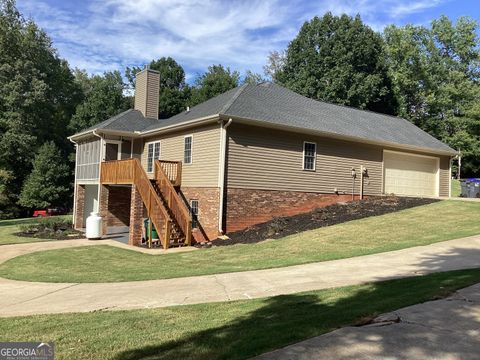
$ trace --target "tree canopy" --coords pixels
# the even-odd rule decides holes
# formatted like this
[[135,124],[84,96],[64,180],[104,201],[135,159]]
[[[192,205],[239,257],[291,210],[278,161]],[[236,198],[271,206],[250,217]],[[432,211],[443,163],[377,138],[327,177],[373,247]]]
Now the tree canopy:
[[[159,111],[159,117],[161,119],[170,117],[186,109],[187,101],[190,95],[190,90],[185,81],[185,71],[172,57],[163,57],[156,60],[152,60],[149,65],[151,69],[159,71],[160,75]],[[135,66],[131,68],[127,67],[125,73],[126,76],[132,89],[134,89],[135,80],[135,76],[142,68]]]
[[353,18],[347,15],[335,16],[327,12],[323,17],[315,17],[311,20],[304,23],[295,39],[294,38],[288,46],[284,60],[279,54],[271,53],[271,66],[266,70],[274,75],[274,80],[298,93],[313,99],[321,100],[390,114],[395,112],[394,102],[390,91],[391,84],[386,63],[383,40],[381,36],[363,23],[359,15]]
[[3,199],[1,213],[16,213],[16,201],[22,185],[32,166],[32,151],[46,141],[55,141],[65,152],[68,148],[68,131],[66,125],[80,100],[81,91],[77,85],[66,61],[60,58],[52,45],[50,38],[33,21],[24,19],[15,7],[15,2],[11,0],[0,0],[0,169],[4,185],[1,196]]
[[237,71],[231,71],[229,67],[224,67],[220,65],[213,65],[209,67],[207,72],[197,77],[195,85],[192,89],[190,104],[192,106],[198,104],[225,92],[238,86],[240,81],[240,73]]
[[77,132],[103,121],[131,107],[123,93],[125,86],[121,75],[119,71],[107,72],[102,75],[96,75],[90,76],[84,71],[76,69],[75,72],[75,78],[76,82],[82,91],[82,101],[77,107],[69,125],[72,132]]
[[476,22],[466,17],[459,18],[456,24],[444,16],[432,22],[430,27],[407,25],[403,27],[391,26],[387,27],[384,32],[390,75],[394,79],[392,89],[399,104],[398,114],[408,119],[418,126],[462,152],[466,174],[474,174],[480,172],[480,43],[476,32],[477,28]]
[[65,205],[70,194],[71,190],[69,179],[69,168],[64,158],[56,145],[52,142],[45,142],[39,149],[37,154],[34,159],[32,172],[28,176],[23,186],[19,200],[20,205],[29,208],[45,208],[53,206]]

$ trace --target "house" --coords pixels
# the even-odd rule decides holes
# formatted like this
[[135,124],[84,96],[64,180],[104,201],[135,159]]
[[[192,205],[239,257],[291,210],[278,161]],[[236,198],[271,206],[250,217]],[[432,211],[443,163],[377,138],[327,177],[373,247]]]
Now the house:
[[312,100],[275,84],[267,83],[240,86],[165,120],[158,120],[159,73],[146,67],[136,76],[135,107],[70,137],[76,145],[74,223],[77,228],[83,228],[90,211],[98,211],[104,219],[104,226],[130,225],[129,244],[138,244],[141,240],[142,218],[151,217],[165,247],[216,238],[219,234],[233,232],[278,216],[292,215],[354,197],[394,194],[409,196],[450,196],[451,162],[456,152],[405,119]]

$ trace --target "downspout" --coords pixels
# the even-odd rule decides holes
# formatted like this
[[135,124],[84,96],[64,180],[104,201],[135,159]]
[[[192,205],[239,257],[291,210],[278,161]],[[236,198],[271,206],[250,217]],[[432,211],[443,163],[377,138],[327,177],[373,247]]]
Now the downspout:
[[93,130],[92,132],[94,136],[100,138],[100,156],[98,170],[98,181],[97,200],[97,208],[95,212],[99,213],[100,211],[100,205],[101,187],[100,181],[101,171],[101,164],[103,160],[103,156],[104,150],[103,145],[104,147],[103,141],[103,137],[96,133],[96,130]]
[[72,223],[74,228],[76,228],[76,221],[77,199],[77,173],[78,153],[78,143],[73,140],[70,137],[69,140],[74,144],[75,150],[75,157],[74,186],[73,210],[73,214]]
[[219,169],[219,175],[218,182],[219,192],[220,198],[219,196],[218,229],[220,234],[223,234],[223,225],[224,202],[225,178],[225,171],[226,155],[227,137],[227,133],[226,129],[230,126],[233,120],[231,117],[224,126],[222,119],[220,122],[220,146]]

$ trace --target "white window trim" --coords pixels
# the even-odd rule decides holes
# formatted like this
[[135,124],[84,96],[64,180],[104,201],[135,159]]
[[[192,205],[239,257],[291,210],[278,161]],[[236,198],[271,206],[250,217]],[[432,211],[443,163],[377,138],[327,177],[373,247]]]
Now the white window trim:
[[200,214],[199,201],[198,199],[191,199],[190,202],[190,210],[192,218],[193,221],[193,205],[192,205],[195,200],[197,203],[197,208],[196,221],[197,227],[193,227],[192,225],[192,228],[198,228]]
[[[150,174],[154,172],[154,161],[158,159],[156,159],[153,158],[152,161],[152,169],[150,172],[148,169],[148,149],[150,144],[154,144],[159,143],[159,158],[158,160],[160,160],[161,155],[162,151],[162,147],[161,140],[156,140],[154,141],[146,142],[145,144],[146,158],[146,162],[145,166],[146,172]],[[152,157],[154,154],[155,149],[153,147],[153,152]]]
[[[316,142],[308,141],[303,141],[302,154],[302,170],[307,171],[316,171],[317,152],[317,144]],[[315,152],[314,156],[313,169],[306,169],[305,166],[305,145],[308,144],[314,144],[315,146]]]
[[[193,147],[194,143],[193,134],[189,134],[184,136],[183,149],[183,164],[185,165],[189,165],[193,164]],[[191,138],[191,148],[190,161],[189,163],[185,163],[185,139],[187,138]]]

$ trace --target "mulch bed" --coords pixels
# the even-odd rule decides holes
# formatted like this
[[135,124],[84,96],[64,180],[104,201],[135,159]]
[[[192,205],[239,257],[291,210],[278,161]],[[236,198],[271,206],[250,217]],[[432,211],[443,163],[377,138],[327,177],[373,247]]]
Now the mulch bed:
[[85,239],[85,233],[75,230],[70,230],[67,232],[60,231],[54,232],[20,232],[13,234],[20,237],[26,237],[42,239],[63,240]]
[[419,198],[391,197],[382,197],[380,198],[370,198],[360,201],[342,202],[315,210],[311,212],[289,217],[276,218],[265,223],[255,225],[244,230],[228,234],[230,240],[216,240],[212,242],[212,246],[224,246],[238,244],[256,243],[268,239],[276,239],[301,232],[341,223],[353,220],[390,213],[405,209],[432,203],[439,201],[435,199]]

